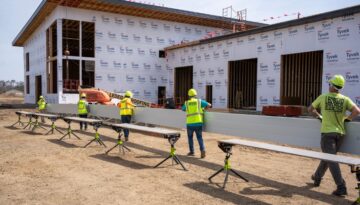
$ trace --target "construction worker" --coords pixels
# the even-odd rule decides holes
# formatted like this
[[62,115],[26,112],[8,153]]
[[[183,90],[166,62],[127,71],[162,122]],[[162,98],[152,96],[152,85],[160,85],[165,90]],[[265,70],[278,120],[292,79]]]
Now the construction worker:
[[186,111],[187,117],[186,116],[187,129],[189,148],[190,152],[186,155],[190,156],[194,156],[195,155],[194,150],[193,135],[194,131],[196,133],[197,141],[198,141],[201,153],[201,158],[205,158],[206,155],[205,148],[202,136],[203,118],[203,110],[208,107],[211,107],[211,104],[203,100],[199,99],[196,98],[197,94],[196,90],[191,88],[188,92],[189,100],[185,102],[181,110]]
[[[125,98],[121,100],[118,106],[120,109],[121,122],[124,123],[129,123],[131,122],[131,118],[134,113],[134,108],[137,106],[132,103],[131,99],[133,95],[131,91],[126,91],[125,94]],[[128,141],[129,139],[129,133],[130,133],[128,129],[124,129],[125,141]]]
[[[80,97],[81,97],[77,105],[78,105],[78,114],[80,118],[87,118],[88,114],[88,104],[86,100],[86,95],[85,93],[81,93]],[[80,130],[83,130],[83,126],[86,131],[87,129],[87,123],[83,122],[80,122]]]
[[[341,75],[334,75],[329,81],[329,93],[323,94],[321,95],[309,106],[308,111],[313,114],[322,121],[321,128],[321,148],[324,153],[336,154],[341,146],[345,133],[345,129],[344,122],[350,121],[357,116],[360,112],[359,108],[353,102],[349,97],[340,94],[340,90],[344,87],[345,83],[344,77]],[[342,177],[338,163],[323,161],[321,161],[316,171],[311,178],[314,182],[314,186],[320,186],[320,183],[328,167],[338,188],[331,194],[338,196],[342,196],[347,195],[346,183]],[[350,115],[346,116],[346,111],[351,111]],[[317,110],[318,108],[321,112],[321,115]]]
[[[38,102],[37,101],[38,106],[38,110],[40,113],[44,113],[46,108],[47,103],[46,102],[43,96],[40,96]],[[41,118],[41,122],[44,123],[45,123],[45,120],[43,116]]]

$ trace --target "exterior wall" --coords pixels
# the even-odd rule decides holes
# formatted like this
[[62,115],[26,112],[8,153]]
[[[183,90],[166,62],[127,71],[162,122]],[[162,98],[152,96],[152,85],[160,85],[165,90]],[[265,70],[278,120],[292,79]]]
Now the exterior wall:
[[[25,82],[26,78],[26,75],[29,75],[30,83],[30,93],[26,95],[26,87],[23,93],[25,93],[24,98],[24,103],[35,103],[36,98],[35,93],[35,76],[42,75],[42,95],[47,99],[48,103],[58,103],[58,94],[47,94],[46,75],[46,29],[56,20],[55,13],[52,13],[36,30],[29,39],[25,42],[24,47],[24,85],[26,86]],[[25,66],[26,58],[26,53],[29,52],[30,56],[29,58],[30,62],[30,67],[29,72],[26,72]]]
[[[208,32],[219,29],[215,28],[172,22],[109,13],[72,8],[67,8],[59,6],[43,24],[35,31],[33,35],[26,43],[24,47],[24,53],[30,51],[30,58],[31,63],[29,72],[31,81],[30,90],[30,95],[26,95],[25,102],[30,103],[34,102],[35,98],[35,75],[43,74],[43,81],[46,82],[46,48],[45,44],[46,36],[46,29],[58,18],[58,38],[61,37],[61,23],[60,19],[68,19],[91,22],[95,22],[95,87],[110,91],[122,93],[128,90],[132,90],[134,97],[147,100],[153,102],[157,102],[157,96],[158,86],[166,86],[167,90],[167,97],[173,94],[168,92],[173,83],[172,78],[172,69],[165,58],[159,58],[159,51],[168,46],[179,43],[184,40],[190,41],[202,38]],[[62,51],[62,44],[58,39],[58,94],[49,95],[45,95],[49,102],[56,103],[76,103],[78,99],[78,94],[64,94],[62,91]],[[92,59],[94,58],[70,57],[69,59]],[[43,82],[43,90],[46,94],[47,89],[46,84]]]
[[257,75],[257,110],[261,110],[263,105],[277,105],[280,101],[280,85],[281,55],[311,51],[320,50],[324,51],[322,86],[322,92],[327,92],[328,87],[327,82],[332,75],[337,74],[342,74],[346,79],[346,85],[342,92],[351,97],[353,101],[360,105],[360,85],[359,81],[360,71],[360,58],[359,54],[360,50],[360,14],[348,16],[282,29],[241,37],[188,47],[168,51],[168,58],[169,64],[172,69],[184,66],[193,66],[194,84],[194,88],[198,90],[199,97],[205,99],[205,87],[209,84],[213,85],[213,105],[217,108],[227,108],[228,61],[239,60],[254,58],[258,58]]

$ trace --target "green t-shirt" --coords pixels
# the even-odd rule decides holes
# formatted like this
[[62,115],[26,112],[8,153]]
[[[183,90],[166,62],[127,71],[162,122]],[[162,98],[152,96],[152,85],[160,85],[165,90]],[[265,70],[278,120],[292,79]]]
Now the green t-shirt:
[[350,111],[354,105],[353,101],[349,98],[341,94],[337,93],[326,93],[328,94],[323,94],[318,97],[312,104],[314,108],[318,109],[320,108],[322,116],[322,120],[321,133],[338,133],[345,134],[345,129],[344,122],[346,111],[348,110]]

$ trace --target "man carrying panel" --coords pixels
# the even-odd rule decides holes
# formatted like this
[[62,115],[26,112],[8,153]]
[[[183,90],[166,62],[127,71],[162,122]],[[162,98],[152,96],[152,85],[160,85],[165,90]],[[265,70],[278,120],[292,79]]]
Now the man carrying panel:
[[[308,111],[314,114],[322,121],[321,130],[321,148],[323,152],[333,154],[337,153],[342,143],[345,133],[345,126],[343,122],[350,121],[357,116],[360,112],[359,108],[353,102],[349,97],[340,94],[340,90],[344,87],[345,81],[342,75],[334,75],[329,81],[329,93],[323,94],[321,95],[309,106]],[[314,182],[314,186],[319,186],[323,177],[328,167],[338,188],[331,194],[338,196],[342,196],[347,195],[346,183],[342,177],[340,168],[338,163],[332,162],[321,161],[316,171],[311,177]],[[346,116],[346,110],[351,112],[350,116]],[[321,115],[317,110],[318,108],[321,112]]]
[[[131,99],[133,95],[131,91],[126,91],[125,94],[125,98],[120,101],[121,102],[117,104],[120,109],[121,122],[124,123],[129,123],[131,122],[131,118],[134,113],[134,107],[136,107],[136,105],[132,103],[132,101]],[[130,131],[128,129],[124,129],[125,141],[128,141],[129,139],[129,135]]]
[[[47,103],[46,102],[43,96],[40,96],[38,102],[37,101],[38,106],[38,110],[40,113],[44,113],[46,108]],[[41,116],[41,122],[44,123],[45,123],[45,120],[43,116]]]
[[188,92],[189,100],[185,102],[181,110],[186,111],[187,117],[186,116],[187,129],[189,148],[190,152],[186,155],[190,156],[194,156],[193,134],[195,131],[197,139],[197,140],[199,144],[201,153],[201,158],[205,158],[206,155],[205,148],[202,136],[203,119],[203,115],[204,109],[211,106],[211,104],[203,100],[199,99],[196,98],[197,94],[196,90],[191,88]]
[[[81,97],[77,105],[78,109],[78,116],[81,118],[87,118],[88,114],[88,102],[86,100],[86,95],[85,93],[81,93]],[[85,122],[80,122],[80,130],[83,130],[83,126],[86,131],[87,129],[87,123]]]

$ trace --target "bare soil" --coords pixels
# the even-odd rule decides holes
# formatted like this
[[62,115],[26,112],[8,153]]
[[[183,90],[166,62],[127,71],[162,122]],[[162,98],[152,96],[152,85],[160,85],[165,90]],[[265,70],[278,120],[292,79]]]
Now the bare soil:
[[[87,204],[207,204],[334,204],[351,204],[357,197],[355,176],[350,173],[349,167],[341,165],[343,175],[347,183],[349,195],[345,198],[333,197],[331,193],[336,187],[328,171],[320,187],[312,187],[310,177],[320,161],[261,150],[239,147],[235,147],[231,159],[232,168],[251,181],[247,183],[233,175],[229,177],[228,183],[225,189],[220,188],[224,179],[224,174],[217,175],[211,184],[207,178],[223,166],[225,154],[217,146],[217,140],[235,137],[204,133],[204,138],[208,156],[204,159],[199,158],[198,145],[195,138],[196,151],[196,157],[189,157],[185,156],[188,151],[186,133],[182,131],[182,136],[176,144],[177,154],[189,171],[185,171],[178,165],[172,165],[169,160],[158,168],[152,167],[169,155],[170,147],[168,142],[162,138],[136,133],[131,133],[130,140],[127,144],[131,151],[123,155],[117,148],[108,155],[104,155],[106,149],[95,143],[86,148],[82,148],[93,136],[93,129],[79,133],[81,140],[74,138],[66,138],[62,141],[57,140],[63,135],[58,133],[51,135],[43,135],[47,131],[39,129],[34,133],[22,129],[18,127],[14,128],[8,127],[18,119],[13,110],[0,110],[0,204]],[[100,128],[99,132],[108,148],[115,144],[117,135],[115,131],[107,128]],[[66,124],[60,119],[56,124],[60,127],[65,128]],[[78,125],[74,124],[73,128],[78,129]]]

